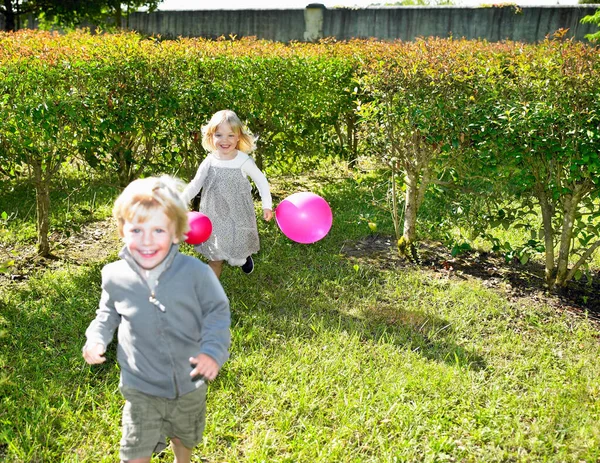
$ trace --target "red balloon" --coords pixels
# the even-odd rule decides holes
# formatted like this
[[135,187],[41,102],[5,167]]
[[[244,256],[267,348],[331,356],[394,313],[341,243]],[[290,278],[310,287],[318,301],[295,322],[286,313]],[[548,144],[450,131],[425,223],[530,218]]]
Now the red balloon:
[[212,224],[209,218],[200,212],[190,211],[187,213],[188,217],[188,221],[190,229],[187,233],[185,242],[192,245],[197,245],[207,241],[212,232]]

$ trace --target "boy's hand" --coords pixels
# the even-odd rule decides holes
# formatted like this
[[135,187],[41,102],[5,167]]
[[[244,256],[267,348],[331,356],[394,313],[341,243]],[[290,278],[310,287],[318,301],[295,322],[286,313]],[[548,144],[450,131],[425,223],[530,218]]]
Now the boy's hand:
[[272,219],[273,215],[273,213],[271,209],[263,209],[263,216],[265,221],[269,221]]
[[99,364],[104,362],[107,360],[104,356],[105,350],[105,345],[98,343],[85,347],[84,346],[83,355],[86,362],[91,365],[94,364]]
[[211,381],[215,379],[218,373],[220,368],[216,361],[209,356],[205,354],[200,354],[196,357],[190,357],[189,361],[194,367],[190,373],[190,377],[201,376],[206,379]]

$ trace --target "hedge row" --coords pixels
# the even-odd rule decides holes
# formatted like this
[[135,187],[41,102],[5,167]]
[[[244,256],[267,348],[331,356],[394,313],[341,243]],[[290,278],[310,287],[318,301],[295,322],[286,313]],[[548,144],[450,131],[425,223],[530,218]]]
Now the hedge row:
[[[586,251],[598,246],[593,237],[598,230],[597,200],[599,192],[600,59],[597,48],[557,37],[539,44],[497,43],[451,39],[425,39],[410,43],[366,41],[279,44],[251,39],[210,41],[201,39],[162,40],[133,34],[97,35],[81,32],[64,35],[26,31],[0,35],[0,166],[5,175],[15,175],[26,166],[34,177],[38,195],[38,217],[48,213],[42,199],[61,164],[76,157],[97,169],[112,169],[124,184],[143,173],[183,168],[188,177],[203,154],[199,142],[199,130],[214,111],[227,107],[236,111],[259,137],[258,162],[269,172],[291,172],[316,165],[322,156],[336,155],[352,160],[359,154],[379,156],[406,181],[404,236],[412,241],[416,214],[431,180],[443,181],[450,171],[453,181],[493,197],[535,198],[542,210],[544,227],[539,234],[546,248],[548,282],[571,257],[575,236]],[[524,207],[510,216],[514,222],[526,212]],[[42,235],[48,226],[37,218]],[[547,255],[558,246],[560,256]]]
[[[324,135],[338,122],[338,112],[353,110],[348,94],[352,76],[352,68],[349,62],[333,56],[327,58],[316,52],[311,54],[277,44],[247,40],[237,42],[177,41],[144,40],[133,34],[95,36],[83,33],[56,35],[41,33],[22,33],[0,37],[0,93],[3,97],[1,118],[9,122],[0,133],[5,157],[19,160],[24,140],[57,140],[55,131],[68,125],[73,134],[66,147],[71,155],[81,155],[93,166],[109,166],[117,171],[125,184],[146,169],[158,169],[188,161],[188,155],[192,152],[194,166],[199,157],[198,131],[214,111],[230,107],[246,120],[259,139],[259,155],[275,169],[280,162],[289,170],[291,163],[316,155],[336,150],[336,142]],[[38,110],[43,112],[44,125],[37,124]],[[54,110],[57,119],[49,120]]]

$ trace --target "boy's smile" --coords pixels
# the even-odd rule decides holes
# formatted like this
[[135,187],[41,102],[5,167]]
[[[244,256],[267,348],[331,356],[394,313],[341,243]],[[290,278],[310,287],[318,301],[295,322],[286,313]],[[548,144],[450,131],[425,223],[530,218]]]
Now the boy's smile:
[[143,269],[150,270],[154,268],[162,262],[166,257],[171,249],[171,245],[179,241],[175,236],[174,227],[170,219],[160,210],[155,210],[149,218],[144,221],[140,221],[139,217],[135,217],[131,222],[125,221],[123,228],[123,240],[133,258]]

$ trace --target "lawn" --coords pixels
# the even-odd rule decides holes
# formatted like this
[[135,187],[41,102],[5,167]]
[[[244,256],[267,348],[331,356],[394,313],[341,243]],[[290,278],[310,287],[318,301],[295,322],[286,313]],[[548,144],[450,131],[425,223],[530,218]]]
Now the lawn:
[[[276,202],[289,194],[307,189],[326,197],[335,215],[332,230],[323,240],[308,246],[289,241],[274,224],[260,221],[261,245],[254,273],[245,276],[239,269],[226,268],[221,281],[231,301],[233,342],[230,359],[209,389],[207,426],[203,444],[195,450],[194,462],[215,462],[597,462],[600,458],[600,366],[599,325],[591,313],[542,291],[519,288],[498,263],[495,274],[469,272],[461,259],[452,260],[445,249],[431,244],[419,265],[404,261],[388,245],[393,229],[374,185],[341,170],[322,179],[272,179]],[[94,316],[100,294],[100,268],[116,258],[119,244],[108,216],[116,188],[98,188],[98,194],[83,190],[55,215],[58,260],[26,264],[25,254],[32,246],[31,217],[22,213],[33,200],[17,188],[0,200],[0,210],[21,211],[4,230],[4,249],[20,249],[20,278],[3,276],[0,284],[0,458],[7,462],[118,462],[119,420],[123,402],[119,393],[114,344],[109,349],[105,365],[89,367],[81,357],[85,329]],[[169,450],[152,461],[173,461]],[[472,263],[484,257],[475,252],[468,257]],[[370,230],[368,220],[377,222],[377,232]],[[187,244],[183,252],[194,253]]]

